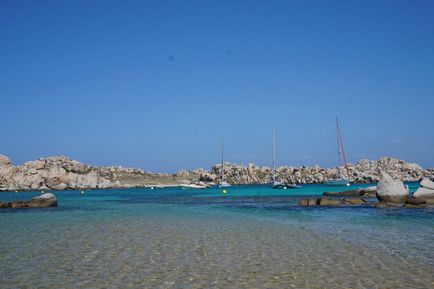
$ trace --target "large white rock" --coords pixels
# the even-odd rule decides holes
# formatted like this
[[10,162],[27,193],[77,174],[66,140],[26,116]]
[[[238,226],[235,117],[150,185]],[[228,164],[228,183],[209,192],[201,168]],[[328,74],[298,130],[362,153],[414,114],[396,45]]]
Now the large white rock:
[[434,190],[428,189],[429,188],[420,187],[416,190],[417,191],[413,193],[413,197],[418,198],[422,198],[427,197],[434,198]]
[[56,199],[55,195],[51,193],[46,193],[42,194],[31,199],[52,199],[52,198]]
[[409,192],[407,187],[401,181],[393,179],[390,175],[384,173],[381,178],[377,185],[377,198],[379,201],[397,203],[404,203],[408,198]]
[[420,182],[420,186],[428,189],[434,190],[434,182],[431,181],[431,180],[424,178],[426,179],[424,179]]
[[10,159],[7,156],[0,154],[0,166],[10,166],[12,164]]
[[434,199],[434,182],[433,182],[428,179],[423,179],[420,184],[420,186],[413,195],[413,197],[417,198],[428,199]]
[[54,186],[52,186],[52,189],[57,190],[63,190],[67,189],[68,185],[64,183],[60,183]]

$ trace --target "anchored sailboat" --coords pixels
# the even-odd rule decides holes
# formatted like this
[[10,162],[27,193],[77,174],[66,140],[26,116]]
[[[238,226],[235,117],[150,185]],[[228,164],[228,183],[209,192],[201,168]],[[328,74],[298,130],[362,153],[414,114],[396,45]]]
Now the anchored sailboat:
[[219,186],[220,188],[225,187],[230,187],[231,185],[227,182],[225,181],[224,170],[224,141],[222,144],[221,165],[221,178]]
[[347,172],[347,175],[349,175],[349,171],[348,171],[346,155],[345,153],[344,146],[342,139],[341,130],[340,130],[338,118],[336,116],[336,122],[337,142],[338,164],[338,177],[337,179],[326,182],[323,184],[330,186],[350,186],[350,181],[343,176],[341,170],[341,154],[342,154],[344,162],[344,167]]
[[301,187],[294,184],[288,184],[281,181],[278,181],[276,177],[276,167],[275,162],[276,164],[275,157],[276,153],[275,152],[275,130],[273,129],[272,139],[273,143],[273,161],[272,180],[273,181],[272,188],[275,189],[282,189],[295,188],[299,188]]

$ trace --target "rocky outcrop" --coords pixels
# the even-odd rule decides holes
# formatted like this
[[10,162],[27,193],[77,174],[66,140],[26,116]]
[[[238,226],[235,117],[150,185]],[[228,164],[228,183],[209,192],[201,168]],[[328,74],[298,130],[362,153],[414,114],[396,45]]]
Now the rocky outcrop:
[[[27,190],[54,190],[77,189],[122,188],[141,187],[163,183],[170,184],[177,184],[182,183],[189,184],[203,182],[209,184],[218,183],[221,175],[221,164],[213,166],[210,171],[203,169],[179,171],[175,174],[161,174],[146,172],[140,169],[126,168],[119,166],[98,167],[87,165],[63,156],[43,158],[34,161],[30,161],[20,166],[14,166],[8,157],[0,154],[0,191]],[[418,181],[424,178],[434,179],[434,170],[425,170],[416,164],[412,164],[393,158],[382,158],[376,161],[362,160],[355,165],[348,164],[348,170],[341,169],[345,176],[354,182],[359,183],[377,182],[383,172],[401,181]],[[285,166],[277,168],[276,177],[284,183],[296,184],[320,183],[332,180],[338,177],[338,168],[325,169],[318,166],[308,167],[304,166],[298,167],[291,167]],[[272,183],[272,168],[258,166],[251,164],[246,166],[225,163],[225,180],[232,184],[261,184]],[[357,196],[372,196],[376,191],[356,192]]]
[[330,198],[322,197],[316,202],[321,206],[337,206],[343,204],[343,200]]
[[343,204],[346,205],[363,205],[367,203],[368,203],[365,199],[361,198],[351,197],[347,197],[343,199]]
[[362,188],[360,189],[347,191],[337,192],[324,192],[323,194],[324,196],[347,197],[365,197],[372,198],[376,197],[376,186],[372,186],[370,187]]
[[300,199],[299,204],[301,206],[316,206],[317,204],[317,199],[315,198],[302,198],[304,199]]
[[0,202],[0,208],[14,208],[12,209],[21,208],[39,208],[56,207],[57,205],[57,200],[55,196],[50,193],[46,193],[39,196],[37,196],[28,201],[22,201],[4,202]]
[[[366,183],[377,182],[380,180],[382,173],[386,173],[396,179],[403,181],[419,181],[424,178],[434,178],[434,172],[432,169],[424,170],[418,165],[394,158],[385,157],[375,161],[369,160],[361,160],[356,165],[348,164],[347,169],[340,168],[345,177],[356,183]],[[309,167],[305,166],[297,167],[284,166],[276,169],[277,178],[281,181],[287,183],[307,184],[310,183],[320,183],[332,180],[337,178],[339,174],[338,168],[331,168],[327,169],[317,166]],[[272,169],[269,167],[262,167],[252,164],[246,165],[238,165],[227,163],[225,165],[225,179],[232,184],[264,184],[272,182]],[[221,175],[221,164],[217,164],[211,168],[211,174],[215,177]],[[203,173],[202,180],[207,181],[208,175]]]
[[118,188],[116,187],[132,187],[131,183],[121,182],[124,178],[144,178],[150,174],[139,169],[125,168],[119,166],[101,167],[96,167],[87,165],[63,156],[55,157],[42,158],[38,160],[26,162],[21,166],[13,166],[9,158],[0,154],[0,191],[27,190],[54,190],[77,189]]
[[409,196],[409,192],[408,188],[404,185],[402,181],[393,179],[390,175],[384,173],[381,178],[377,185],[377,197],[380,202],[395,203],[405,203]]
[[424,200],[430,203],[434,203],[434,182],[433,182],[428,179],[424,179],[420,182],[420,186],[417,190],[413,195],[414,198],[419,198]]
[[425,208],[427,207],[427,203],[424,199],[416,198],[411,198],[407,200],[405,206],[407,208]]

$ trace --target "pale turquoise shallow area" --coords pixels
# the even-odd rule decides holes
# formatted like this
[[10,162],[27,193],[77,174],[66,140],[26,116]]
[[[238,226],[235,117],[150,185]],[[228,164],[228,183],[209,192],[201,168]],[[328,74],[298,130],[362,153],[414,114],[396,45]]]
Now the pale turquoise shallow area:
[[[91,190],[82,195],[77,191],[54,192],[60,201],[58,208],[7,210],[0,211],[0,288],[430,288],[434,287],[434,209],[378,209],[371,207],[341,208],[302,208],[296,205],[300,197],[319,194],[325,191],[349,189],[326,187],[319,185],[307,185],[295,190],[273,190],[266,186],[249,186],[231,187],[225,196],[220,189],[184,190],[178,188],[113,190]],[[32,198],[40,192],[0,193],[0,201]],[[410,184],[413,191],[417,184]]]

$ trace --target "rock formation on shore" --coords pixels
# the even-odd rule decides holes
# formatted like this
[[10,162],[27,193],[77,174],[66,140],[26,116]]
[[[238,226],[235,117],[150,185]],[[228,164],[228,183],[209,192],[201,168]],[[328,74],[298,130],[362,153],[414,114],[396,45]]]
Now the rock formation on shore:
[[[29,190],[55,190],[78,189],[117,188],[142,187],[147,185],[166,184],[189,184],[194,183],[202,185],[209,183],[217,182],[221,173],[221,165],[214,165],[210,171],[203,169],[199,169],[191,171],[182,170],[175,174],[159,174],[147,172],[140,169],[126,168],[119,166],[98,167],[87,165],[63,156],[42,158],[38,160],[27,162],[20,166],[14,166],[8,157],[0,154],[0,191]],[[382,158],[376,161],[360,160],[355,166],[350,164],[347,171],[342,170],[347,177],[355,182],[362,183],[377,182],[380,178],[382,173],[386,173],[396,179],[403,181],[418,181],[425,178],[433,180],[434,170],[425,170],[416,164],[407,163],[401,160],[392,158]],[[336,178],[338,174],[338,168],[325,169],[318,166],[308,167],[304,166],[298,167],[291,167],[285,166],[277,168],[277,175],[283,182],[304,184],[309,183],[321,183]],[[270,183],[272,178],[272,170],[268,167],[262,167],[251,164],[245,166],[226,163],[225,168],[225,179],[232,184],[263,184]]]
[[434,203],[434,182],[433,182],[428,179],[423,179],[420,184],[420,186],[417,191],[413,194],[413,197],[417,198],[421,198],[428,201],[432,203]]
[[380,202],[393,203],[405,203],[409,197],[409,191],[408,187],[406,187],[402,181],[393,179],[392,177],[385,173],[384,173],[381,178],[377,185],[377,197]]
[[[356,183],[365,183],[378,182],[384,172],[392,177],[404,181],[419,181],[424,178],[432,179],[434,176],[434,170],[431,169],[427,170],[422,169],[419,165],[394,158],[385,157],[375,161],[363,159],[359,161],[356,165],[348,164],[348,170],[340,169],[344,176]],[[321,183],[338,178],[338,168],[325,169],[318,166],[308,167],[304,166],[298,167],[292,167],[284,166],[276,169],[276,175],[282,182],[303,184],[312,183]],[[245,166],[225,163],[225,178],[229,183],[236,184],[263,184],[272,182],[272,169],[268,167],[261,167],[251,164]],[[201,175],[201,180],[206,181],[215,181],[221,173],[221,164],[212,167],[211,172],[203,172]]]
[[122,187],[128,187],[132,185],[120,182],[121,177],[144,177],[146,173],[142,170],[138,169],[124,168],[118,166],[104,167],[94,167],[75,161],[63,156],[55,157],[42,158],[38,160],[27,162],[21,166],[13,166],[11,160],[4,155],[0,155],[0,191],[27,190],[54,190],[77,189],[111,188]]

